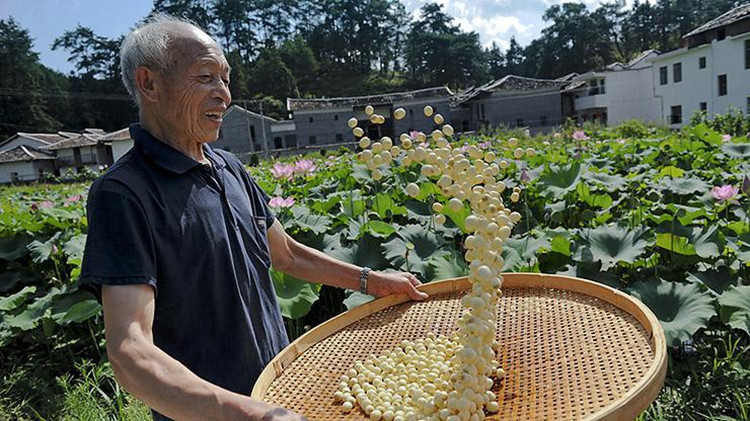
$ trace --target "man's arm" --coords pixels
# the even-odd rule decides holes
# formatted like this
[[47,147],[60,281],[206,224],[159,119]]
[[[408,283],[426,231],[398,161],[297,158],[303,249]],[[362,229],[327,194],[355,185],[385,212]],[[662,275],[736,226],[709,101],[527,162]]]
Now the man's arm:
[[303,417],[279,407],[223,389],[198,377],[183,365],[154,345],[152,334],[155,301],[153,288],[147,285],[128,285],[106,286],[101,287],[107,345],[107,353],[117,380],[127,391],[161,414],[176,420],[224,420],[303,421]]
[[[359,278],[362,268],[355,265],[339,261],[319,251],[299,243],[287,234],[277,219],[268,231],[268,237],[272,263],[275,268],[298,278],[312,282],[352,289],[359,290]],[[383,296],[399,293],[405,293],[413,300],[424,300],[429,295],[415,288],[422,283],[412,274],[403,272],[399,273],[371,272],[368,278],[368,293],[377,296]]]

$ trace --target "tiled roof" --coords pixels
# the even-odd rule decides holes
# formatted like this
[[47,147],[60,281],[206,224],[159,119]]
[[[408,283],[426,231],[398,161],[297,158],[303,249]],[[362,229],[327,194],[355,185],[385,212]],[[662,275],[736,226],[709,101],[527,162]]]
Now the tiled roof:
[[31,133],[19,132],[16,134],[20,137],[23,137],[33,139],[43,143],[50,144],[58,142],[66,138],[66,137],[56,133]]
[[97,145],[99,142],[100,136],[97,136],[84,133],[58,142],[48,146],[44,146],[43,149],[48,150],[57,150],[80,147],[93,146]]
[[500,92],[505,91],[509,92],[530,91],[545,89],[557,89],[561,88],[569,82],[563,80],[541,79],[530,78],[513,75],[508,75],[498,80],[494,80],[484,85],[475,88],[471,88],[457,96],[456,101],[462,103],[484,93]]
[[287,98],[287,104],[288,110],[292,111],[303,110],[312,110],[339,107],[363,107],[367,105],[372,105],[393,104],[423,98],[427,98],[442,97],[449,98],[454,94],[446,87],[434,87],[414,91],[391,93],[369,96],[330,98],[316,98],[312,99],[296,98]]
[[707,31],[729,25],[736,22],[750,17],[750,3],[746,3],[746,4],[739,6],[708,22],[702,25],[690,32],[684,35],[683,38],[687,38]]
[[129,128],[124,128],[119,130],[102,135],[100,138],[101,141],[105,142],[121,140],[126,140],[131,139],[130,137]]
[[259,114],[252,111],[246,109],[237,105],[231,105],[228,110],[224,113],[223,117],[226,118],[232,111],[237,110],[254,116],[260,119],[265,119],[272,123],[278,122],[278,120],[268,116]]
[[20,145],[6,151],[0,153],[0,163],[4,163],[39,160],[50,160],[55,159],[54,154],[37,149],[29,146]]

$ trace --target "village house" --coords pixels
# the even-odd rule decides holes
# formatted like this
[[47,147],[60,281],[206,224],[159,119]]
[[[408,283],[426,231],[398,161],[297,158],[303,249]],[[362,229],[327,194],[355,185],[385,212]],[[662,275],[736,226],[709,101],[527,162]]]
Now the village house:
[[112,148],[109,142],[100,140],[104,132],[87,130],[83,133],[77,134],[73,133],[69,133],[67,138],[50,145],[39,148],[42,150],[55,152],[56,158],[55,162],[57,170],[61,173],[78,172],[86,168],[93,171],[97,171],[112,164],[113,160]]
[[67,138],[67,137],[60,133],[31,133],[19,132],[0,142],[0,152],[6,151],[22,145],[34,148],[40,148],[58,142]]
[[532,132],[547,131],[562,123],[564,118],[561,89],[569,83],[566,79],[537,79],[512,75],[508,75],[498,80],[494,80],[476,88],[471,88],[456,97],[456,129],[463,132],[499,126],[528,128]]
[[39,181],[44,181],[47,176],[55,173],[55,154],[31,146],[23,145],[17,145],[11,148],[3,150],[0,154],[0,184]]
[[697,111],[705,111],[709,114],[723,114],[733,107],[750,115],[750,3],[735,8],[697,28],[683,36],[681,48],[651,58],[654,96],[660,105],[662,122],[676,128],[688,123],[692,115]]
[[215,142],[211,143],[211,147],[228,151],[236,155],[244,162],[249,162],[250,155],[257,153],[265,154],[286,149],[293,149],[297,147],[294,122],[289,120],[279,120],[253,112],[237,105],[232,105],[224,114],[223,121],[219,136]]
[[617,62],[600,69],[596,70],[574,77],[572,81],[563,91],[563,95],[572,99],[573,111],[572,117],[580,124],[589,121],[595,121],[605,125],[617,125],[629,119],[638,119],[648,123],[658,123],[662,121],[661,116],[660,104],[653,94],[652,66],[649,60],[660,54],[655,50],[647,50],[625,64]]
[[[452,123],[451,109],[450,105],[453,94],[446,86],[412,91],[368,96],[333,98],[319,98],[307,99],[291,98],[287,99],[287,108],[292,113],[298,147],[311,149],[323,147],[329,148],[353,145],[356,139],[347,123],[350,118],[357,118],[359,127],[365,129],[365,135],[373,139],[379,139],[384,136],[395,138],[401,134],[413,131],[431,132],[438,127],[431,118],[425,117],[423,110],[426,105],[432,106],[436,114],[441,114],[444,118],[444,123]],[[372,105],[375,114],[386,116],[386,124],[379,125],[371,123],[365,112],[365,106]],[[401,107],[407,112],[402,120],[392,119],[393,111]]]

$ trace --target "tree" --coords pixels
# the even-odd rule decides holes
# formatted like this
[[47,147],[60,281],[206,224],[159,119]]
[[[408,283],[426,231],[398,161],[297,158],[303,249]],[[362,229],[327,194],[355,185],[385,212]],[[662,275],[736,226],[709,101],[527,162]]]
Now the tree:
[[288,97],[298,97],[299,93],[297,90],[292,72],[283,61],[278,51],[274,49],[268,48],[261,51],[258,58],[255,60],[249,70],[248,78],[250,83],[248,90],[253,97],[262,96],[269,96],[284,101]]
[[214,5],[212,0],[154,0],[154,5],[151,13],[165,13],[170,15],[187,19],[195,23],[208,33],[212,33],[214,24],[214,19],[210,10],[212,10]]
[[494,41],[491,46],[486,53],[487,62],[489,74],[492,78],[496,80],[501,78],[507,74],[506,57]]
[[316,75],[320,68],[319,62],[315,57],[314,53],[301,36],[297,36],[284,42],[279,49],[279,54],[283,62],[291,71],[295,79],[295,82],[299,93],[303,95],[308,92],[314,90],[314,86]]
[[114,80],[120,80],[119,49],[124,37],[112,39],[96,35],[90,28],[79,25],[72,31],[65,31],[63,35],[55,39],[51,50],[64,49],[70,53],[68,61],[74,64],[79,74],[94,78]]
[[0,134],[5,137],[18,131],[54,131],[62,125],[50,115],[44,92],[48,88],[41,83],[45,76],[43,68],[38,61],[38,53],[32,50],[33,42],[27,30],[20,27],[12,17],[6,20],[0,19],[0,72],[3,76],[0,81]]
[[413,87],[422,87],[438,85],[449,85],[457,88],[479,83],[484,81],[487,76],[485,54],[480,44],[478,34],[474,32],[464,33],[457,26],[452,23],[452,18],[443,12],[440,5],[433,3],[427,3],[420,9],[420,18],[412,23],[406,42],[405,59],[408,80]]

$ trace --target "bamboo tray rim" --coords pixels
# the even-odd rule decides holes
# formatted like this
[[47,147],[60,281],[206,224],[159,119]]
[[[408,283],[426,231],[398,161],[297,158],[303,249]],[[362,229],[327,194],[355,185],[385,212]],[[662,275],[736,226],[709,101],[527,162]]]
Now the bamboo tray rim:
[[[642,326],[649,335],[649,340],[654,351],[654,361],[642,378],[617,401],[586,418],[587,421],[633,419],[650,405],[662,389],[667,372],[667,353],[666,340],[662,326],[651,310],[636,298],[603,284],[580,278],[560,275],[533,273],[503,273],[503,288],[543,288],[570,291],[600,299],[616,307],[634,317]],[[345,312],[317,326],[295,340],[270,361],[258,378],[251,393],[251,397],[262,400],[271,384],[279,377],[290,363],[318,342],[344,329],[349,325],[382,310],[411,300],[406,294],[399,294],[376,299]],[[467,276],[436,281],[421,285],[419,289],[431,295],[454,293],[468,289],[470,285]]]

